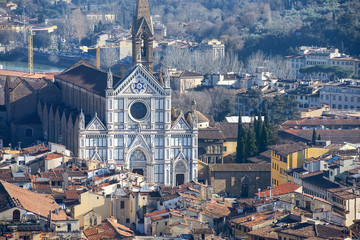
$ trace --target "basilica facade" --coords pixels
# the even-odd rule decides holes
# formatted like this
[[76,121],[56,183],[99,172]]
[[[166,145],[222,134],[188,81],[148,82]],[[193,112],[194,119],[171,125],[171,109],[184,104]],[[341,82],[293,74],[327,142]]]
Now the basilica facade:
[[181,112],[177,115],[171,112],[171,92],[169,80],[165,80],[164,86],[142,65],[137,63],[121,81],[114,85],[110,73],[107,80],[108,84],[106,92],[106,115],[104,123],[96,114],[89,123],[85,124],[85,115],[81,112],[79,120],[80,138],[79,151],[80,158],[89,159],[122,165],[127,169],[145,176],[147,181],[159,185],[177,185],[192,180],[197,180],[197,147],[198,143],[197,118],[196,112],[192,111],[185,114]]
[[192,111],[186,113],[172,109],[171,100],[170,78],[158,79],[153,76],[153,31],[148,4],[147,0],[138,0],[132,29],[133,45],[133,66],[123,78],[118,77],[100,70],[83,60],[56,76],[54,84],[59,90],[61,97],[61,104],[42,101],[38,103],[38,114],[41,119],[44,136],[50,141],[59,142],[59,139],[80,158],[98,161],[119,166],[144,176],[146,181],[158,185],[175,186],[192,180],[197,181],[198,135],[198,120],[195,102],[192,107]]

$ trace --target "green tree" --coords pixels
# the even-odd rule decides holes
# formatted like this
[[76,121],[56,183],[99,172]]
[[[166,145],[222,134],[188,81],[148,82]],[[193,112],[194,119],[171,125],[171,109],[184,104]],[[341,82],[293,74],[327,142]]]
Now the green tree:
[[312,138],[312,144],[315,145],[316,143],[317,136],[315,128],[313,129]]
[[230,115],[234,112],[234,105],[232,100],[227,98],[225,99],[223,99],[218,107],[217,112],[217,113],[214,117],[215,120],[218,121],[223,121],[225,118],[226,117]]
[[259,152],[261,152],[265,151],[269,143],[269,133],[268,129],[264,123],[262,126],[261,137],[262,135],[259,147]]
[[33,39],[33,43],[34,47],[39,48],[46,48],[50,47],[51,43],[51,39],[49,33],[43,31],[36,33],[36,34]]
[[42,13],[41,12],[38,16],[38,23],[40,23],[40,24],[45,22],[45,15]]
[[294,99],[286,97],[287,96],[277,95],[271,100],[270,101],[271,118],[273,123],[278,124],[279,124],[289,119],[293,119],[297,117],[298,115],[298,110],[296,101]]
[[299,70],[300,73],[305,74],[310,74],[308,75],[319,73],[323,73],[328,74],[329,77],[333,79],[336,78],[340,78],[340,79],[344,78],[348,78],[352,75],[353,71],[349,69],[345,69],[339,66],[319,65],[315,65],[317,66],[304,67]]
[[317,141],[318,140],[321,140],[321,136],[319,132],[318,137]]
[[241,112],[239,112],[238,129],[237,144],[236,153],[236,162],[239,163],[244,163],[245,161],[245,156],[246,138],[246,131],[242,124]]
[[[260,147],[262,135],[262,125],[263,127],[262,116],[261,111],[258,111],[258,114],[257,119],[258,120],[254,121],[254,129],[256,137],[256,145],[259,150],[260,150]],[[255,117],[254,119],[256,119]]]
[[254,156],[258,153],[258,149],[256,145],[256,137],[254,129],[254,127],[250,126],[247,132],[246,137],[245,154],[245,158]]

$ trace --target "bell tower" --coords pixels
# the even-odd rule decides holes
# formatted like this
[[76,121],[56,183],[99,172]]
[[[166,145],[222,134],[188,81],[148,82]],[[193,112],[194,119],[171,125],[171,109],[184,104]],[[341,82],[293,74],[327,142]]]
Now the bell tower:
[[137,0],[136,10],[133,23],[132,30],[132,64],[134,65],[140,63],[151,73],[153,73],[153,41],[154,39],[153,28],[150,15],[149,5],[147,0]]

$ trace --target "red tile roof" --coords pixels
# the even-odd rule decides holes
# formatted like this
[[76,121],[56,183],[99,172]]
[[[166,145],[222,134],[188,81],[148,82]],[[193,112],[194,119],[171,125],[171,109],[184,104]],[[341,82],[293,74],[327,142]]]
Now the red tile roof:
[[282,126],[289,127],[293,127],[297,126],[301,128],[301,127],[306,126],[335,126],[360,126],[360,118],[352,116],[350,117],[320,117],[308,118],[296,120],[289,120],[283,123]]
[[50,153],[46,155],[45,160],[51,160],[59,158],[60,158],[64,155],[57,153]]
[[[60,208],[51,195],[41,194],[35,193],[31,191],[24,189],[7,182],[0,180],[0,195],[5,196],[7,195],[13,202],[15,206],[22,208],[30,212],[32,212],[46,218],[48,217],[50,211],[53,212],[52,217],[53,220],[66,220],[67,217],[64,211]],[[59,214],[55,214],[55,209],[59,209]]]
[[134,235],[134,232],[130,229],[126,227],[123,225],[116,223],[116,219],[114,219],[110,217],[111,218],[108,218],[98,226],[83,231],[84,234],[88,240],[92,240],[113,239],[133,239]]
[[[302,187],[292,182],[286,182],[288,183],[281,184],[272,189],[271,190],[271,195],[274,196],[281,195],[293,192]],[[260,193],[260,197],[262,198],[266,196],[267,197],[271,196],[270,195],[270,189],[268,189],[261,192]],[[258,193],[255,194],[258,196]]]
[[[360,143],[360,130],[350,129],[345,129],[341,130],[316,130],[316,133],[321,135],[321,139],[324,140],[330,140],[332,143],[341,144],[345,142],[354,143]],[[313,130],[302,130],[304,129],[293,130],[288,129],[284,132],[309,140],[310,142],[312,138]]]
[[165,210],[156,211],[151,213],[146,214],[145,217],[151,217],[165,213],[169,212],[169,211],[165,209]]
[[234,226],[234,224],[245,226],[249,228],[263,224],[263,223],[271,221],[272,222],[276,219],[285,216],[285,214],[284,212],[276,211],[278,212],[270,211],[265,211],[267,212],[254,213],[254,214],[243,217],[237,218],[230,221],[230,226]]

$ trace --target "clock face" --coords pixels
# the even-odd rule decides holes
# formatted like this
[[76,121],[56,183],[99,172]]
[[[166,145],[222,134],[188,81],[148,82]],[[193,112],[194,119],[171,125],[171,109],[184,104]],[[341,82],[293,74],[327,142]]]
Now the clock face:
[[135,82],[131,84],[132,91],[137,94],[140,94],[145,92],[147,87],[147,85],[144,81],[139,75],[135,80]]
[[141,121],[145,120],[148,114],[148,108],[146,104],[144,102],[140,101],[137,101],[133,103],[130,108],[130,113],[132,118],[137,121]]

